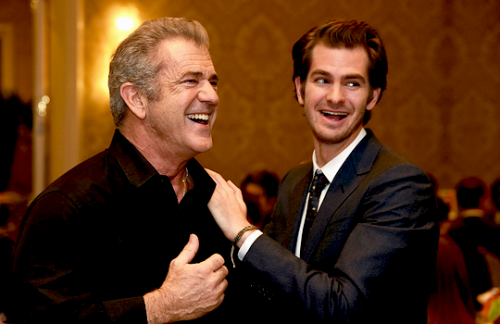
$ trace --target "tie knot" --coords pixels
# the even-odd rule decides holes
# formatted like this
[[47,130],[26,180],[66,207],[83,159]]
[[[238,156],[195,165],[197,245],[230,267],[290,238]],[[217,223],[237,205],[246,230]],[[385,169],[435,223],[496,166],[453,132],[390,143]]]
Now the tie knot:
[[311,187],[311,192],[313,192],[317,194],[321,193],[322,190],[327,186],[329,182],[325,175],[322,172],[316,171]]

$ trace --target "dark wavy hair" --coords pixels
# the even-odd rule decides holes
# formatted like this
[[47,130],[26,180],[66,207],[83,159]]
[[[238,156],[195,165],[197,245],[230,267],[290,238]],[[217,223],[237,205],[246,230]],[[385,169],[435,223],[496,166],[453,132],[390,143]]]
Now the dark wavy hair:
[[[313,28],[301,37],[293,46],[292,53],[294,69],[293,74],[293,80],[299,77],[302,85],[300,90],[302,95],[304,94],[305,81],[310,69],[312,57],[312,51],[317,44],[321,43],[333,48],[343,48],[352,49],[358,47],[362,47],[367,52],[369,60],[368,73],[371,89],[380,88],[381,92],[377,102],[381,99],[382,95],[386,88],[387,84],[388,63],[385,49],[378,33],[373,27],[364,22],[359,22],[355,20],[332,20],[324,24]],[[366,111],[364,123],[366,124],[370,118],[370,111]]]

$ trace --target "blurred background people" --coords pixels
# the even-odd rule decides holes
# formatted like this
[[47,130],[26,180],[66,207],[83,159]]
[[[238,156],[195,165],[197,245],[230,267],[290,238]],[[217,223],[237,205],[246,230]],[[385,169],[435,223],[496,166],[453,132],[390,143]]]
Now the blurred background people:
[[443,199],[439,197],[438,193],[439,187],[437,180],[433,175],[428,173],[427,175],[431,181],[434,191],[436,199],[437,207],[437,213],[440,226],[440,230],[441,234],[445,234],[448,230],[449,226],[449,217],[450,207]]
[[470,283],[471,290],[475,305],[475,309],[479,310],[481,306],[477,300],[477,296],[492,288],[491,276],[485,255],[493,252],[497,250],[498,240],[494,238],[491,225],[488,221],[488,217],[485,208],[484,203],[486,199],[486,187],[483,181],[476,177],[468,177],[461,180],[456,186],[457,202],[459,210],[457,219],[452,222],[449,232],[450,237],[457,243],[461,250],[465,260]]
[[10,306],[10,294],[13,288],[12,285],[12,280],[11,273],[12,267],[14,246],[15,244],[11,238],[7,237],[1,237],[0,240],[0,324],[3,324],[7,319],[6,313],[7,313]]
[[477,324],[500,324],[500,288],[494,288],[489,291],[479,296],[480,301],[483,306],[482,310],[479,313],[477,317]]
[[428,307],[428,324],[475,324],[475,310],[469,285],[466,265],[461,251],[458,245],[450,238],[446,235],[441,235],[439,240],[436,267],[437,277],[437,289],[430,295]]
[[490,193],[491,197],[491,201],[493,205],[493,213],[492,218],[495,226],[500,226],[500,178],[496,179],[491,186]]
[[266,170],[249,173],[246,178],[242,182],[240,188],[241,188],[244,200],[247,206],[248,221],[261,229],[266,225],[273,210],[277,195],[280,180],[278,176],[275,174]]
[[[0,171],[0,237],[7,236],[14,240],[17,233],[9,233],[9,236],[1,227],[6,226],[12,214],[17,214],[16,212],[19,204],[25,202],[31,191],[31,142],[32,112],[30,104],[25,104],[17,96],[12,96],[8,98],[4,98],[0,95]],[[18,213],[23,213],[24,209]]]
[[5,98],[0,94],[0,224],[0,324],[7,320],[6,312],[9,306],[11,292],[13,288],[11,274],[14,248],[20,222],[27,206],[28,197],[31,191],[31,144],[32,112],[30,104],[24,103],[16,96]]

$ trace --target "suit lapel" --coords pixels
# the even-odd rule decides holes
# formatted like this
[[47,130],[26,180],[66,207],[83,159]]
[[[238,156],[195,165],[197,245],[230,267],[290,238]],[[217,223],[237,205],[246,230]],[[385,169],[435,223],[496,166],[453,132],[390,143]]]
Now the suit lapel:
[[289,198],[289,205],[290,209],[287,218],[286,224],[287,224],[284,244],[291,252],[295,253],[295,249],[297,242],[297,235],[300,225],[300,221],[305,202],[306,195],[312,176],[312,163],[306,163],[303,167],[298,177],[298,182],[294,185]]
[[344,163],[333,180],[323,201],[312,227],[308,238],[306,242],[306,248],[302,257],[304,260],[308,261],[317,245],[320,241],[326,228],[328,223],[344,217],[349,217],[352,215],[341,215],[336,212],[353,191],[357,188],[365,176],[370,170],[382,145],[376,139],[371,131],[367,130],[368,134],[365,137],[358,145]]

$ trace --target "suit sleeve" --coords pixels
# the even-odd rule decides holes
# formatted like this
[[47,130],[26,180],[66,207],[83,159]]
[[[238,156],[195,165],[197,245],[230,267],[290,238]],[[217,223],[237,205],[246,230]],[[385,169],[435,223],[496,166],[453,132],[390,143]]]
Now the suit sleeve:
[[[259,273],[264,285],[282,294],[293,312],[304,313],[310,319],[330,321],[345,323],[355,320],[364,321],[385,318],[387,323],[400,316],[391,314],[408,311],[421,320],[416,321],[424,324],[429,285],[434,267],[438,235],[435,218],[435,200],[432,187],[424,173],[418,168],[407,164],[393,166],[379,175],[365,178],[369,185],[359,187],[337,211],[346,215],[344,222],[330,222],[312,259],[307,263],[264,234],[254,243],[243,261]],[[274,217],[283,219],[282,211],[288,200],[282,199],[277,204]],[[331,252],[338,249],[342,246],[338,254]],[[413,323],[410,314],[407,323]],[[420,309],[419,315],[411,310]]]
[[100,281],[98,271],[99,265],[95,264],[92,251],[80,238],[80,233],[76,232],[71,225],[79,211],[68,198],[59,193],[48,193],[31,207],[24,222],[22,231],[19,237],[14,268],[14,275],[18,287],[16,296],[18,300],[18,308],[15,314],[19,322],[34,323],[108,323],[125,320],[127,321],[146,322],[146,315],[144,301],[142,296],[125,299],[111,300],[104,300],[96,291]]

